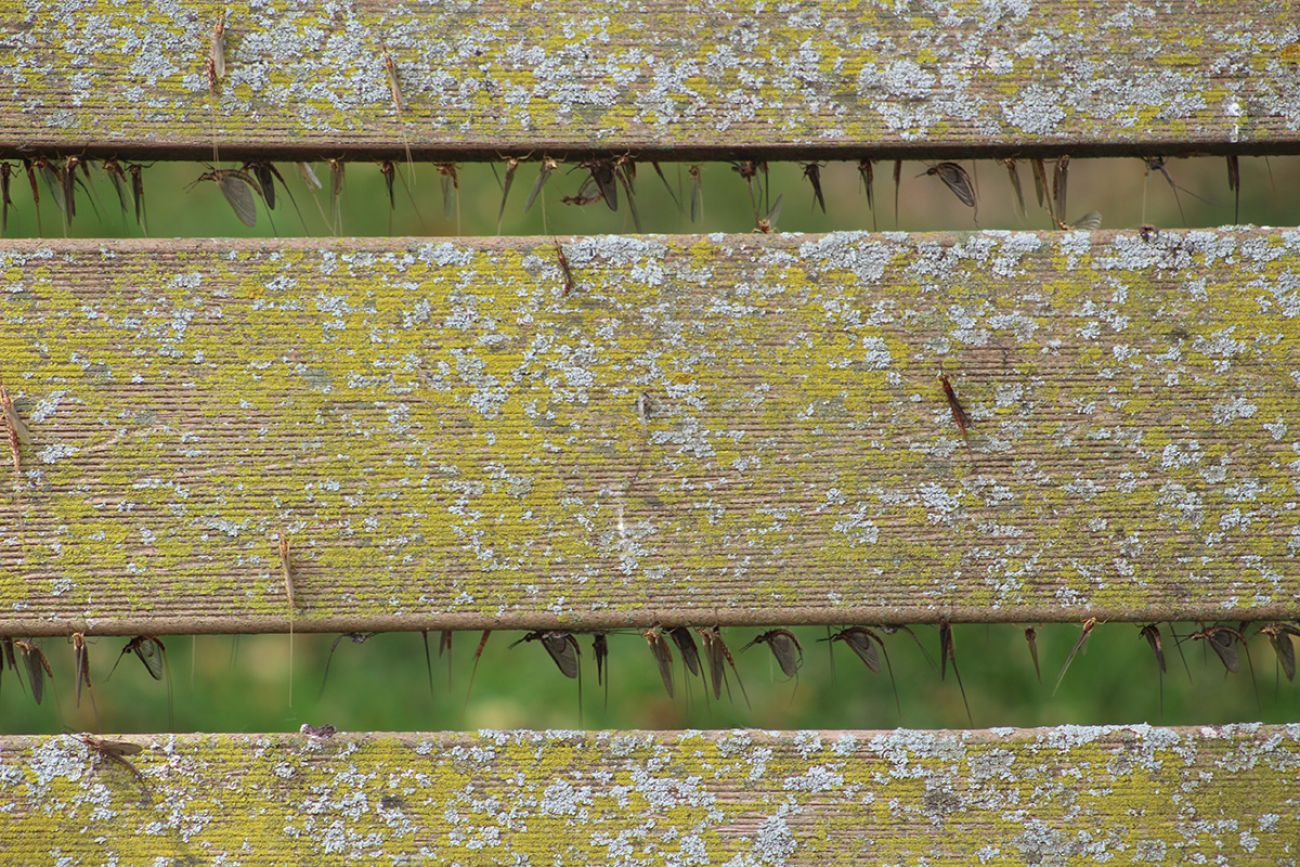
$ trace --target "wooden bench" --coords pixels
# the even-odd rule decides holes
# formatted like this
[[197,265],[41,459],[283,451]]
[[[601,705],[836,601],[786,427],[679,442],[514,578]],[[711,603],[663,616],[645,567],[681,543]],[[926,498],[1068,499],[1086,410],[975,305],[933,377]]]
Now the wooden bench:
[[[0,254],[0,375],[28,432],[0,500],[0,636],[194,633],[893,623],[1296,619],[1300,614],[1296,473],[1300,232],[1236,226],[1217,230],[232,241],[3,241]],[[156,7],[134,1],[58,15],[19,2],[0,22],[0,147],[6,154],[133,159],[228,159],[469,160],[634,153],[642,159],[884,159],[1287,153],[1300,149],[1294,2],[1143,7],[1117,2],[906,9],[809,2],[781,11],[728,2],[703,14],[673,3],[626,11],[558,1],[544,8],[289,4]],[[610,863],[1295,861],[1300,725],[1181,728],[1134,726],[938,732],[656,732],[135,736],[128,766],[74,735],[0,737],[0,850],[14,863],[72,860],[398,860]],[[942,368],[974,423],[963,440],[937,377]],[[208,80],[212,30],[224,11],[224,75]]]

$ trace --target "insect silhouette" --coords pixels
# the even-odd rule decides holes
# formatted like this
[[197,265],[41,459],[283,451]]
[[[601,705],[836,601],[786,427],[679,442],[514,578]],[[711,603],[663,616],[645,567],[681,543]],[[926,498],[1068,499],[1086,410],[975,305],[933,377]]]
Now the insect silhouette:
[[251,228],[256,226],[257,214],[254,196],[263,193],[260,184],[245,171],[234,169],[220,169],[212,168],[202,174],[188,186],[187,191],[202,182],[209,181],[216,183],[236,216],[243,224]]
[[534,631],[528,633],[511,644],[511,648],[521,643],[539,640],[560,671],[565,676],[578,682],[579,717],[582,713],[582,687],[580,675],[580,649],[574,634],[564,631]]
[[340,634],[333,642],[329,651],[317,699],[319,700],[324,694],[333,657],[340,643],[345,639],[349,640],[355,645],[361,645],[365,643],[377,633],[370,632],[350,632]]
[[1089,637],[1097,622],[1096,617],[1090,617],[1082,624],[1082,632],[1066,658],[1054,687],[1053,694],[1059,689],[1065,675],[1077,654],[1086,646]]
[[1017,167],[1017,161],[1013,158],[1004,158],[1002,162],[1008,173],[1009,180],[1013,191],[1017,215],[1023,220],[1027,218],[1027,213],[1021,185]]
[[1046,207],[1053,225],[1057,225],[1056,211],[1051,197],[1048,193],[1048,180],[1044,160],[1036,158],[1030,161],[1034,180],[1036,198],[1039,208]]
[[24,688],[20,670],[17,663],[14,638],[5,636],[0,639],[0,681],[6,668],[13,671],[19,682],[20,688]]
[[169,727],[174,729],[174,712],[172,679],[166,656],[166,648],[162,641],[156,637],[147,635],[137,635],[129,640],[124,646],[106,679],[111,678],[122,658],[129,654],[134,654],[154,680],[161,681],[166,680],[168,700]]
[[1054,212],[1058,220],[1063,218],[1068,212],[1067,203],[1068,181],[1068,170],[1070,159],[1069,155],[1061,155],[1056,163],[1053,175],[1053,186]]
[[502,188],[502,194],[497,221],[497,234],[500,234],[507,202],[513,183],[514,177],[519,165],[525,158],[511,156],[506,159],[506,166]]
[[14,205],[10,193],[11,181],[14,170],[13,165],[6,161],[0,161],[0,234],[7,234],[9,209]]
[[1157,664],[1158,686],[1161,717],[1163,717],[1164,708],[1163,699],[1163,678],[1167,671],[1167,667],[1163,649],[1163,644],[1161,634],[1157,624],[1147,624],[1140,629],[1139,637],[1145,639],[1151,648]]
[[971,424],[969,416],[958,398],[952,385],[946,374],[940,371],[939,378],[953,419],[969,448],[969,435],[968,431]]
[[715,699],[720,700],[724,685],[730,697],[730,686],[726,674],[726,665],[730,665],[733,674],[745,700],[747,707],[751,706],[733,657],[722,636],[718,626],[698,628],[708,662],[711,682]]
[[41,704],[43,698],[44,682],[45,677],[53,678],[53,672],[44,653],[34,640],[26,640],[20,639],[13,642],[14,647],[21,652],[26,668],[33,698],[37,705]]
[[878,227],[876,211],[874,204],[874,173],[873,162],[869,159],[861,159],[858,164],[859,176],[864,189],[869,211],[872,217],[872,231],[878,231]]
[[575,285],[575,281],[568,258],[558,240],[553,240],[557,256],[557,261],[560,268],[563,280],[563,288],[561,293],[561,297],[567,297],[573,289]]
[[608,670],[608,657],[609,651],[607,637],[604,632],[595,632],[593,636],[593,653],[595,660],[598,685],[603,687],[604,693],[604,704],[607,709],[608,703],[609,675]]
[[420,630],[426,666],[427,685],[431,699],[434,697],[434,691],[430,645],[427,630]]
[[928,168],[921,176],[937,176],[954,195],[965,205],[975,210],[976,220],[978,213],[976,195],[969,175],[962,166],[954,162],[942,162]]
[[146,781],[139,769],[125,757],[139,754],[144,750],[140,745],[130,742],[105,739],[86,734],[75,735],[93,754],[121,767],[128,771],[138,782],[148,797],[150,793]]
[[955,643],[950,623],[942,619],[939,623],[940,653],[940,668],[941,680],[945,679],[947,663],[951,663],[962,697],[964,706],[968,716],[968,721],[973,728],[973,719],[959,671],[955,654]]
[[1102,223],[1102,216],[1099,211],[1093,210],[1086,213],[1082,216],[1071,223],[1067,224],[1060,224],[1059,228],[1063,230],[1073,229],[1087,231],[1094,231],[1100,228]]
[[491,630],[483,630],[473,658],[471,673],[466,693],[465,702],[465,707],[467,707],[479,661],[487,644],[491,634]]
[[[83,633],[78,632],[72,634],[71,639],[74,650],[74,676],[76,683],[76,705],[79,709],[83,686],[89,692],[92,687],[87,645]],[[93,693],[91,693],[92,706],[94,702]]]
[[[548,156],[543,156],[540,164],[537,178],[525,202],[524,213],[528,213],[538,198],[542,195],[545,184],[552,174],[559,166],[558,161]],[[547,216],[543,197],[543,229],[546,230]]]
[[[1182,223],[1186,225],[1186,218],[1181,204],[1180,191],[1186,193],[1201,202],[1206,202],[1206,200],[1176,183],[1168,171],[1164,157],[1150,157],[1144,159],[1144,173],[1142,215],[1142,223],[1146,224],[1146,204],[1147,182],[1151,173],[1156,172],[1162,175],[1167,182],[1175,199]],[[1231,170],[1234,164],[1230,162],[1230,187],[1239,181],[1239,177],[1234,179],[1231,175]]]
[[790,679],[796,678],[803,661],[803,650],[796,637],[787,629],[773,629],[758,635],[742,648],[742,651],[761,643],[768,646],[785,676]]
[[1029,627],[1024,630],[1024,635],[1034,666],[1037,680],[1041,684],[1041,672],[1037,644],[1037,637],[1035,628]]
[[656,626],[650,629],[643,630],[643,635],[656,662],[663,685],[670,698],[675,696],[672,667],[673,660],[671,650],[661,628]]
[[636,166],[634,158],[629,154],[625,154],[614,160],[614,171],[616,178],[623,186],[628,207],[636,233],[642,233],[643,229],[636,202],[635,187],[635,172]]
[[130,182],[124,169],[116,158],[110,158],[102,161],[101,167],[110,180],[119,203],[121,217],[124,223],[128,212],[127,197],[127,192]]
[[901,186],[902,170],[902,160],[895,160],[893,167],[894,195],[894,217],[895,227],[898,228],[899,218],[899,198]]
[[1238,643],[1247,660],[1251,682],[1256,694],[1257,703],[1262,709],[1262,699],[1260,698],[1252,660],[1244,631],[1223,625],[1214,625],[1192,633],[1185,637],[1191,640],[1206,642],[1214,652],[1224,666],[1227,673],[1236,674],[1239,669]]
[[140,164],[131,164],[126,167],[131,179],[131,188],[135,217],[144,234],[148,236],[147,215],[145,208],[145,197],[142,172],[144,167]]
[[1231,154],[1226,157],[1227,163],[1228,181],[1229,189],[1234,195],[1234,225],[1240,225],[1240,182],[1239,161],[1237,156]]
[[403,145],[408,165],[408,173],[411,187],[415,187],[415,176],[413,159],[406,131],[406,126],[404,118],[405,104],[396,65],[387,47],[381,43],[385,72],[396,117],[401,130]]
[[890,678],[895,700],[897,712],[901,718],[901,704],[894,675],[885,645],[881,636],[869,628],[858,626],[852,626],[840,630],[821,640],[832,643],[841,642],[848,646],[872,673],[880,673],[880,659],[883,657]]
[[[440,177],[444,219],[455,222],[457,233],[460,233],[460,216],[459,175],[455,163],[437,163],[435,167]],[[390,200],[391,198],[391,180],[390,182]]]
[[811,186],[814,198],[814,203],[821,208],[824,214],[826,213],[826,207],[825,200],[821,183],[821,172],[822,164],[814,162],[805,164],[803,168],[804,177],[808,180]]
[[731,167],[746,183],[747,190],[756,223],[759,218],[760,212],[759,201],[762,196],[761,181],[758,194],[755,193],[755,179],[758,173],[758,167],[756,162],[751,160],[732,161]]
[[278,183],[288,197],[301,225],[305,228],[305,222],[301,211],[292,192],[281,173],[271,162],[263,160],[246,161],[241,169],[256,180],[258,188],[267,207],[268,211],[274,210],[276,203],[276,183]]
[[345,164],[341,158],[332,158],[327,161],[330,171],[330,212],[332,216],[332,227],[335,234],[342,234],[341,199],[345,178]]
[[440,633],[439,646],[439,655],[440,659],[445,653],[447,659],[448,685],[450,687],[452,683],[453,667],[453,631],[449,630],[442,630]]
[[679,626],[667,630],[682,657],[685,667],[692,676],[701,677],[703,673],[697,644],[688,628]]
[[1257,632],[1267,637],[1275,653],[1279,665],[1288,681],[1294,680],[1296,669],[1294,647],[1291,640],[1293,636],[1300,637],[1300,627],[1284,622],[1272,622],[1259,625]]
[[704,209],[701,171],[699,165],[689,165],[687,172],[691,182],[690,203],[690,219],[692,223],[702,222]]

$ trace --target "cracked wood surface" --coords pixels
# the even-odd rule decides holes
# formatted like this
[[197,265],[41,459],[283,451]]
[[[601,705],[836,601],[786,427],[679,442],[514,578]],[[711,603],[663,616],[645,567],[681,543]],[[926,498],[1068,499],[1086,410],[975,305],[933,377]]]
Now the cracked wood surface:
[[[431,2],[99,3],[10,1],[0,17],[0,150],[209,158],[215,139],[227,157],[400,156],[408,146],[421,158],[494,158],[498,153],[636,151],[645,156],[759,155],[928,157],[1021,152],[1164,154],[1187,152],[1294,152],[1300,144],[1300,57],[1294,27],[1300,8],[1295,0],[1148,3],[1137,0],[955,4],[811,0],[783,5],[725,0],[713,3]],[[212,98],[207,68],[214,25],[225,10],[225,71]],[[396,106],[383,52],[392,56],[402,106]]]
[[144,750],[128,759],[141,776],[89,749],[75,736],[0,738],[0,776],[6,791],[0,848],[10,863],[151,863],[155,860],[322,863],[429,860],[439,863],[715,863],[752,864],[971,863],[974,858],[999,863],[1294,863],[1300,843],[1300,726],[1251,725],[1200,728],[1078,727],[952,731],[485,732],[474,734],[339,734],[323,740],[294,735],[178,735],[129,737]]
[[[1297,508],[1300,231],[1137,232],[619,237],[562,240],[576,281],[567,296],[552,239],[523,238],[436,243],[412,240],[9,242],[0,247],[0,373],[30,434],[0,489],[0,633],[285,631],[290,612],[277,538],[287,537],[296,629],[307,630],[792,623],[1293,617],[1300,611],[1300,513]],[[973,423],[963,442],[936,374],[942,364]]]

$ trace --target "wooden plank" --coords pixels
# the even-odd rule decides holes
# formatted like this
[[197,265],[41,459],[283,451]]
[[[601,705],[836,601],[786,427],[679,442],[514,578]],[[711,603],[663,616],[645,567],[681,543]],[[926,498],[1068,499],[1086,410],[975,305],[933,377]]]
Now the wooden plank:
[[292,735],[190,735],[130,738],[146,749],[130,759],[142,778],[90,751],[76,736],[0,738],[0,777],[7,787],[0,847],[13,863],[172,859],[325,863],[427,860],[437,863],[791,863],[808,864],[1013,862],[1018,863],[1294,863],[1300,844],[1300,726],[1243,725],[1219,728],[1084,727],[956,732],[485,732],[474,734],[337,735],[322,740]]
[[[495,158],[500,152],[639,152],[643,157],[756,155],[924,156],[1067,151],[1073,153],[1294,152],[1300,142],[1300,61],[1292,25],[1300,16],[1297,0],[1142,4],[1129,1],[951,4],[811,0],[779,6],[752,2],[613,4],[556,0],[542,6],[497,1],[456,6],[431,0],[399,4],[270,2],[58,4],[13,0],[0,20],[0,152],[209,158],[215,137],[226,157],[399,156],[407,144],[420,158]],[[207,67],[218,11],[225,10],[225,73],[212,97]],[[383,54],[392,56],[403,107],[396,109]]]
[[[606,237],[562,241],[576,282],[567,296],[553,240],[525,238],[430,243],[411,240],[12,242],[0,249],[0,372],[31,435],[0,493],[0,633],[285,630],[290,612],[277,539],[286,534],[299,630],[827,622],[1289,617],[1300,611],[1300,511],[1297,507],[1300,231],[1240,230],[1157,233]],[[974,426],[964,443],[936,375],[942,364]]]

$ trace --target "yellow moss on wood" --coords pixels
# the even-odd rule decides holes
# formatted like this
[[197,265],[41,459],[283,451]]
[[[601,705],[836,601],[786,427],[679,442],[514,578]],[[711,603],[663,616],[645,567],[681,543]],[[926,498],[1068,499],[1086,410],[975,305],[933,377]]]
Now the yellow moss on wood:
[[1173,729],[1139,726],[945,732],[482,732],[478,734],[203,735],[131,737],[145,749],[128,759],[140,776],[88,748],[76,736],[0,738],[0,776],[6,792],[0,844],[8,863],[202,861],[326,863],[424,860],[436,863],[737,863],[742,864],[981,863],[1289,863],[1297,858],[1300,822],[1294,783],[1300,767],[1300,726],[1240,726]]
[[[321,4],[288,2],[109,3],[10,1],[0,23],[0,142],[4,147],[126,153],[152,148],[206,157],[216,139],[227,154],[401,152],[406,144],[423,156],[588,149],[887,148],[925,151],[936,147],[1129,146],[1140,155],[1179,141],[1200,147],[1246,145],[1293,149],[1300,137],[1293,22],[1300,19],[1297,0],[1203,6],[1102,0],[1085,4],[967,3],[936,9],[918,4],[808,0],[789,10],[738,0],[714,3],[600,4],[555,0],[544,7],[498,0],[454,6],[442,2]],[[213,95],[206,64],[219,11],[225,13],[225,73]],[[393,59],[403,104],[397,111],[384,61],[385,48]]]
[[[0,373],[32,435],[0,490],[0,632],[285,630],[289,612],[277,534],[291,538],[296,628],[322,630],[512,625],[875,621],[1296,616],[1300,607],[1296,473],[1300,234],[1291,230],[1119,233],[588,238],[563,242],[577,284],[567,296],[550,239],[462,241],[10,242],[0,248]],[[936,374],[943,366],[972,422],[968,444],[959,433]]]

